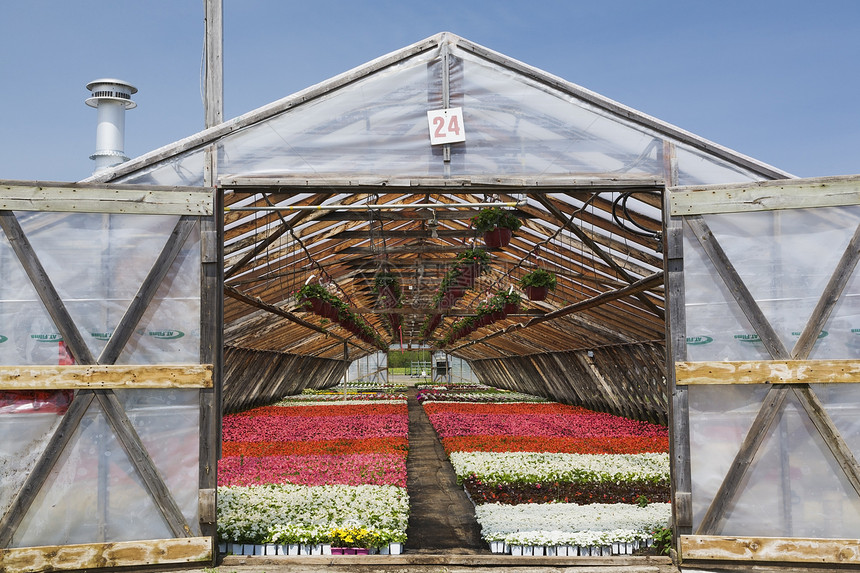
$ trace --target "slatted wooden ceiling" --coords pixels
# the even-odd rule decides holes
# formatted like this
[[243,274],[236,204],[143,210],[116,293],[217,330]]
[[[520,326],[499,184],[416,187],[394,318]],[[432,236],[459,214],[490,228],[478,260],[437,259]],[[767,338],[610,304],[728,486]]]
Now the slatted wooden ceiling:
[[[491,267],[448,313],[427,343],[437,346],[457,318],[474,314],[478,303],[497,290],[518,287],[519,278],[537,266],[557,273],[558,287],[545,302],[526,302],[520,313],[486,327],[444,349],[471,360],[659,340],[664,337],[661,245],[659,240],[661,180],[614,176],[577,179],[497,180],[495,185],[480,185],[468,180],[351,181],[311,185],[297,179],[223,178],[225,211],[225,337],[228,345],[333,358],[343,357],[343,340],[350,340],[352,358],[377,350],[353,338],[347,331],[299,308],[293,293],[309,280],[321,281],[372,325],[395,348],[421,345],[421,328],[432,307],[431,300],[457,252],[484,244],[469,221],[480,209],[445,206],[453,204],[497,202],[517,204],[511,208],[524,223],[507,248],[491,250]],[[389,270],[400,276],[403,293],[403,339],[387,336],[371,289],[376,271]],[[339,205],[364,206],[358,209],[294,210],[297,205]],[[438,203],[438,208],[383,208],[379,206]],[[624,206],[618,200],[628,194]]]

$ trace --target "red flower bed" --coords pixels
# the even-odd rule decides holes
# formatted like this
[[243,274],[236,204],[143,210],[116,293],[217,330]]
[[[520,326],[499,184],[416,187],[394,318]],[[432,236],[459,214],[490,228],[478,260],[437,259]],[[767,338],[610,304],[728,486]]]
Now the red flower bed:
[[578,406],[566,405],[554,402],[533,402],[529,403],[519,402],[500,402],[492,403],[460,402],[456,403],[427,401],[423,405],[424,409],[428,415],[443,413],[466,414],[504,414],[508,415],[515,414],[594,414],[595,412]]
[[224,417],[222,425],[223,444],[218,476],[218,486],[242,486],[262,484],[290,483],[311,486],[328,484],[347,485],[394,485],[405,488],[408,423],[408,410],[405,402],[390,404],[322,404],[261,407]]
[[358,439],[384,437],[406,437],[408,433],[408,417],[397,414],[381,415],[315,416],[247,416],[225,417],[223,421],[223,440],[228,441],[275,441],[308,440],[323,436],[329,439],[338,438]]
[[311,440],[246,442],[242,441],[224,442],[222,448],[223,457],[236,456],[255,457],[277,455],[302,455],[372,453],[393,454],[400,454],[405,455],[408,449],[407,438],[389,437],[371,438],[360,440],[345,439],[327,440]]
[[279,455],[247,458],[243,456],[223,458],[219,466],[218,484],[222,486],[233,485],[245,486],[274,483],[289,483],[312,486],[331,484],[354,485],[394,485],[406,488],[405,457],[405,453],[391,454],[366,453],[346,455]]
[[575,436],[584,438],[589,437],[613,438],[629,436],[641,436],[658,437],[667,435],[667,428],[644,422],[641,422],[607,414],[594,412],[589,414],[562,415],[558,414],[472,414],[440,413],[429,416],[431,422],[441,438],[468,435],[487,435],[536,436],[553,438]]

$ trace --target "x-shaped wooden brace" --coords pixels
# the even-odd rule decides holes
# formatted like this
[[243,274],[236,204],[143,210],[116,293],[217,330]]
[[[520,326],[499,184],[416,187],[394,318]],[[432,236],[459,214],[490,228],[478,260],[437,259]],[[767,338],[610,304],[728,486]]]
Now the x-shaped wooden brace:
[[[15,532],[44,484],[60,454],[69,442],[88,408],[94,399],[99,402],[112,429],[167,525],[175,537],[192,537],[192,531],[112,389],[78,391],[32,471],[0,522],[0,547],[8,547]],[[9,211],[0,211],[0,225],[53,321],[78,364],[111,365],[115,363],[154,296],[158,288],[197,222],[197,217],[182,216],[173,230],[162,251],[97,360],[93,356],[44,269],[14,214]]]
[[[769,390],[729,470],[703,518],[696,533],[702,535],[718,534],[718,527],[737,497],[744,475],[751,465],[761,444],[768,435],[789,392],[794,393],[856,492],[860,496],[860,468],[852,453],[809,384],[774,384]],[[856,230],[798,340],[789,352],[765,316],[701,216],[690,216],[685,219],[722,279],[729,288],[744,314],[774,360],[806,360],[860,258],[860,227]]]

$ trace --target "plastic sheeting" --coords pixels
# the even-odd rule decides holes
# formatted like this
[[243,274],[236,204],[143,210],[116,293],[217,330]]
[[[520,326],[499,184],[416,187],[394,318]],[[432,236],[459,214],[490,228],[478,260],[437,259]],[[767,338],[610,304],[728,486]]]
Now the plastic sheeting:
[[[98,357],[155,263],[178,221],[178,216],[29,212],[16,214],[27,238],[91,352]],[[107,421],[97,401],[91,405],[14,536],[13,547],[164,538],[173,537]],[[198,530],[199,398],[198,390],[122,390],[115,393],[193,531]],[[195,230],[186,241],[117,362],[125,364],[198,364],[200,357],[200,230]],[[0,365],[49,365],[74,363],[59,333],[4,234],[0,236]],[[70,391],[0,392],[0,510],[4,514],[43,452],[69,402]]]
[[[748,471],[738,496],[717,533],[724,535],[751,536],[829,538],[853,538],[860,532],[860,500],[800,404],[793,395],[789,395],[787,402]],[[767,385],[733,385],[729,386],[690,386],[690,435],[693,502],[693,530],[697,528],[730,467],[768,389]],[[813,385],[814,390],[856,456],[860,453],[860,389],[857,384]]]
[[[312,174],[322,177],[338,174],[372,174],[390,176],[556,175],[565,174],[650,174],[659,178],[663,173],[663,141],[677,144],[678,184],[700,184],[759,180],[762,176],[695,149],[690,145],[577,97],[549,82],[537,69],[532,77],[506,68],[452,44],[449,57],[450,107],[462,107],[466,141],[451,145],[451,162],[443,162],[441,146],[431,146],[426,112],[442,108],[442,74],[439,48],[404,59],[241,129],[231,131],[218,140],[218,173],[257,175]],[[194,149],[118,179],[130,183],[168,185],[203,185],[203,149]]]
[[[18,547],[168,538],[174,537],[110,427],[98,403],[94,401],[13,538],[12,547]],[[198,392],[194,390],[136,390],[117,392],[129,418],[193,531],[199,535],[197,512],[198,482]]]
[[[792,350],[860,221],[860,206],[838,208],[798,209],[706,216],[705,221],[787,349]],[[771,358],[688,227],[685,226],[684,248],[685,270],[685,288],[688,360],[766,360]],[[855,357],[860,347],[860,279],[856,270],[810,354],[810,359],[837,359]]]
[[[860,206],[795,209],[704,216],[706,223],[788,351],[792,350],[860,222]],[[828,538],[854,538],[860,531],[860,500],[795,395],[791,393],[746,474],[737,497],[716,533],[723,535]],[[700,525],[771,385],[689,385],[693,531]],[[684,265],[687,342],[687,361],[772,360],[689,228],[685,224]],[[860,348],[860,279],[856,268],[809,355],[810,359],[855,359]],[[811,385],[856,458],[860,454],[860,384]]]

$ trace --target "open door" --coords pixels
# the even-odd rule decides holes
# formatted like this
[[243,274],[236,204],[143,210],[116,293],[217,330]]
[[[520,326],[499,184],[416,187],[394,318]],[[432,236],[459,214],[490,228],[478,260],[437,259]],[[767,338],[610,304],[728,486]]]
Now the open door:
[[670,188],[666,194],[667,280],[669,306],[668,371],[671,375],[674,521],[679,559],[686,566],[749,569],[752,565],[789,566],[860,563],[860,421],[860,202],[860,176],[775,181],[743,185]]
[[0,181],[0,438],[0,569],[7,572],[71,570],[191,562],[214,562],[216,467],[220,420],[216,390],[220,361],[220,242],[211,189],[44,184]]

